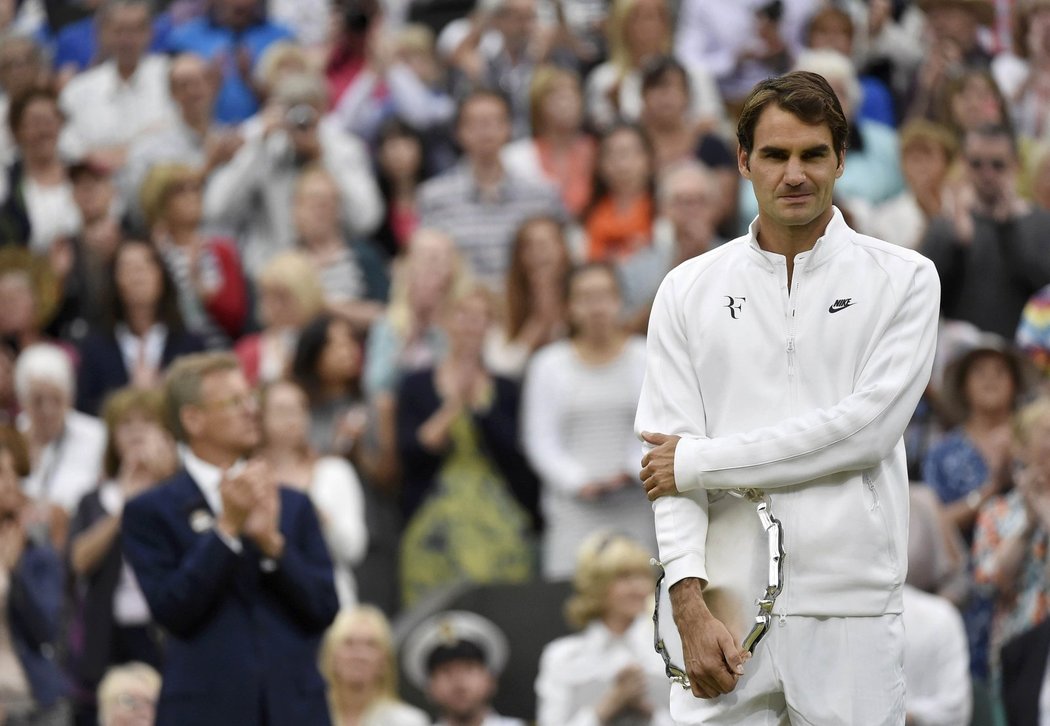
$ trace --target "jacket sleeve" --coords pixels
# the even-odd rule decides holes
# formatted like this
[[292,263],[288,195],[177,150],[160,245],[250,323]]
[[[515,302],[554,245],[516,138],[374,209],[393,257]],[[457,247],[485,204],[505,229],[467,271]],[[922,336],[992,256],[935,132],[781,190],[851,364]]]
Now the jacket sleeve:
[[335,457],[326,457],[315,464],[315,480],[312,487],[312,493],[318,509],[325,517],[324,530],[332,558],[345,565],[352,566],[359,564],[367,549],[368,535],[365,517],[365,507],[363,491],[358,475],[352,465],[344,459]]
[[262,135],[261,131],[256,134],[246,134],[245,142],[229,162],[214,172],[207,180],[203,201],[203,210],[206,221],[215,223],[230,224],[238,222],[250,214],[253,196],[269,176],[271,164],[267,152],[268,139]]
[[[675,278],[669,275],[660,287],[653,304],[647,338],[646,369],[635,422],[636,433],[655,432],[682,436],[679,446],[689,437],[702,442],[706,434],[706,418],[704,405],[689,353],[681,309],[676,303]],[[696,577],[706,581],[706,539],[709,521],[707,493],[701,489],[661,498],[652,504],[660,557],[665,569],[668,587],[685,578]],[[648,444],[638,448],[640,469],[640,459]]]
[[282,506],[295,506],[293,531],[282,531],[286,538],[285,548],[275,570],[262,576],[265,586],[271,589],[306,630],[317,633],[323,632],[331,623],[339,608],[334,582],[333,567],[314,507],[304,494],[282,491]]
[[564,678],[564,670],[567,666],[562,655],[565,643],[556,641],[546,647],[541,656],[535,687],[537,702],[536,726],[602,726],[594,705],[587,705],[573,710],[573,685]]
[[59,555],[47,544],[39,545],[28,543],[12,574],[10,600],[10,611],[12,622],[26,638],[30,646],[37,650],[43,645],[53,642],[59,634],[63,601],[63,571]]
[[939,283],[935,267],[923,258],[914,266],[911,280],[896,297],[900,301],[879,330],[873,331],[872,342],[865,360],[861,361],[853,393],[832,407],[816,409],[766,427],[714,439],[683,438],[678,445],[675,460],[675,479],[679,491],[697,489],[772,488],[792,485],[840,472],[867,469],[884,460],[898,443],[929,380],[934,357],[938,319]]
[[189,549],[181,553],[173,540],[173,532],[151,493],[132,500],[125,507],[122,522],[121,544],[124,555],[133,569],[155,621],[178,637],[189,637],[205,623],[219,601],[228,594],[238,557],[214,532],[198,538]]
[[355,136],[343,132],[334,126],[319,129],[322,148],[323,165],[334,178],[341,193],[347,227],[353,236],[369,235],[378,228],[382,220],[384,209],[384,203],[373,173],[367,150],[363,142]]

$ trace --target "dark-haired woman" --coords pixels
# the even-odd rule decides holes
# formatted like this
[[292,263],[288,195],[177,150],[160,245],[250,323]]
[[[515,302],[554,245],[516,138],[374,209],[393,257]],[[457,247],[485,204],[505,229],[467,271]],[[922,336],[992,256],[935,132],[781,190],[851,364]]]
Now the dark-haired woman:
[[114,256],[108,278],[111,282],[108,325],[106,329],[87,336],[80,347],[81,362],[77,387],[77,409],[95,415],[106,393],[129,384],[148,389],[159,383],[162,371],[178,356],[203,350],[203,341],[185,330],[179,310],[176,289],[157,250],[148,242],[128,239],[119,246]]

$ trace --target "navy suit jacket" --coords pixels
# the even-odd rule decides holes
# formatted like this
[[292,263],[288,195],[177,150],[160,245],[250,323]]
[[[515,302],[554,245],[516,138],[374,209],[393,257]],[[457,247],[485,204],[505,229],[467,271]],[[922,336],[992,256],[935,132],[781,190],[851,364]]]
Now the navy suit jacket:
[[157,711],[156,726],[257,726],[329,725],[324,683],[316,667],[320,637],[338,610],[331,563],[313,505],[304,494],[284,487],[280,491],[280,528],[286,547],[275,571],[263,572],[260,551],[245,537],[242,555],[236,554],[208,524],[212,513],[196,482],[185,470],[126,504],[121,535],[124,555],[133,568],[156,622],[167,631],[162,690]]

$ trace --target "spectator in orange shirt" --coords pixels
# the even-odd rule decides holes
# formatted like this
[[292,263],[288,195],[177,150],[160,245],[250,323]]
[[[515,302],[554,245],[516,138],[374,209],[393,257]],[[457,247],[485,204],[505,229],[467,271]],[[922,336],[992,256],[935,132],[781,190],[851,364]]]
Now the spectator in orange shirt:
[[651,244],[654,211],[653,198],[653,153],[650,143],[639,128],[629,125],[619,125],[607,132],[601,139],[592,200],[583,216],[587,242],[587,258],[591,261],[617,260]]

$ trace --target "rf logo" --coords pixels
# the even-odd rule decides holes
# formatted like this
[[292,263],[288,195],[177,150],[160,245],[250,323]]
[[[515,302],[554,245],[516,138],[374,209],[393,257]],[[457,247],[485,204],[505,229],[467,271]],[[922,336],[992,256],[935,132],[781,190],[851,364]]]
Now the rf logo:
[[728,301],[725,307],[729,309],[730,314],[733,319],[738,319],[738,315],[736,315],[742,311],[742,304],[746,301],[746,297],[736,297],[727,295],[725,297]]

